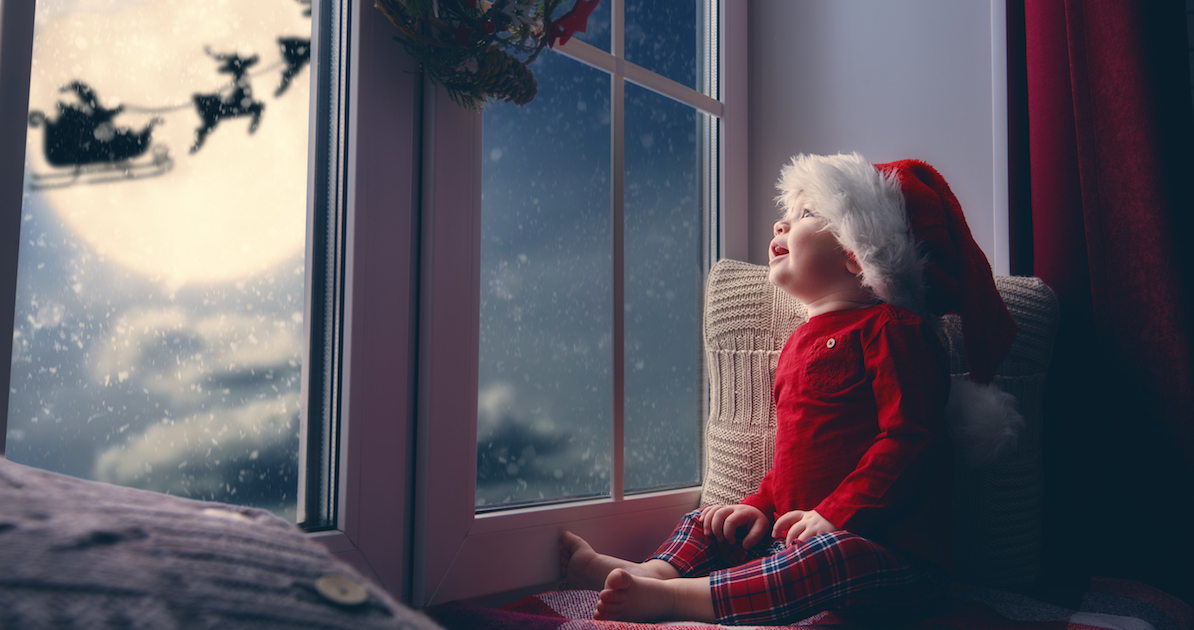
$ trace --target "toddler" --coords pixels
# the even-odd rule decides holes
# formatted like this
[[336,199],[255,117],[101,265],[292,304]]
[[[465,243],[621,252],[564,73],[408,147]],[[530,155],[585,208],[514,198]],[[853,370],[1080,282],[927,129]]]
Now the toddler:
[[775,225],[769,253],[769,282],[805,303],[810,317],[786,342],[776,368],[774,391],[777,425],[774,463],[757,490],[736,505],[709,505],[688,514],[651,558],[640,564],[598,553],[580,537],[565,531],[560,538],[561,568],[571,586],[600,590],[595,618],[646,621],[669,619],[739,624],[787,624],[828,609],[889,617],[921,613],[942,596],[948,584],[950,456],[946,438],[945,409],[950,387],[947,357],[936,334],[935,321],[948,311],[961,314],[971,381],[988,385],[1015,337],[1015,325],[995,288],[989,264],[971,236],[960,207],[943,178],[928,164],[912,160],[876,165],[854,155],[797,156],[784,168],[778,185],[783,216]]

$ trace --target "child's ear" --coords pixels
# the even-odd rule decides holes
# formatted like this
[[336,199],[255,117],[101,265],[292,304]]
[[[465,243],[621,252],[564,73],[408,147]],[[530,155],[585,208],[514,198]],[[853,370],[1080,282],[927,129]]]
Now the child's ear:
[[847,270],[856,276],[862,272],[861,266],[859,265],[853,252],[843,249],[842,251],[847,260],[846,265]]

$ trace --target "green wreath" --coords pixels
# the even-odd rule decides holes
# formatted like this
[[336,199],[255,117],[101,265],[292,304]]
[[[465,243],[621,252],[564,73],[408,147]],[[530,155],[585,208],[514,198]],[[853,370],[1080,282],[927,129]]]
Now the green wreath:
[[382,0],[375,0],[375,5],[397,28],[400,33],[396,37],[413,57],[419,61],[432,81],[445,87],[453,100],[464,108],[479,109],[491,100],[502,100],[525,106],[536,96],[538,88],[534,75],[527,66],[535,60],[544,48],[566,43],[575,33],[585,31],[588,18],[601,0],[576,0],[571,9],[556,19],[553,14],[565,0]]

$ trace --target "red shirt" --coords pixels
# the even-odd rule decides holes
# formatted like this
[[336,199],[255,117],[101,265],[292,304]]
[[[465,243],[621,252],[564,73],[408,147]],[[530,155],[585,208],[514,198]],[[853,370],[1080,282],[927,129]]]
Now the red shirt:
[[778,362],[774,392],[777,409],[777,430],[774,463],[757,492],[742,500],[775,518],[791,510],[815,510],[838,527],[892,548],[920,555],[949,568],[949,508],[950,470],[945,438],[944,410],[949,386],[947,356],[934,331],[914,312],[884,304],[869,307],[824,313],[799,326],[785,345]]

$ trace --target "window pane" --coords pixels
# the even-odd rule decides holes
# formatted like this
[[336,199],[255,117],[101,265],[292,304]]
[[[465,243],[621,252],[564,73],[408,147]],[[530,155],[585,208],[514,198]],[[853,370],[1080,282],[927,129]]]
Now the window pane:
[[701,335],[703,214],[698,150],[699,116],[694,109],[629,83],[626,88],[625,139],[625,432],[625,487],[627,491],[696,482],[700,479],[698,456],[704,390]]
[[698,45],[698,8],[708,4],[709,0],[626,0],[624,12],[625,28],[625,56],[627,60],[691,88],[697,89]]
[[540,94],[526,107],[504,104],[488,107],[484,114],[482,219],[481,306],[477,504],[483,505],[609,494],[611,403],[611,324],[610,83],[608,75],[555,53],[542,55],[534,67]]
[[69,474],[190,497],[263,507],[293,521],[296,515],[309,87],[307,71],[310,31],[307,3],[288,0],[225,3],[43,0],[38,3],[32,69],[27,157],[7,445],[9,459]]
[[[606,52],[610,52],[611,42],[611,8],[614,0],[601,0],[597,6],[590,15],[586,27],[586,31],[576,33],[574,37]],[[571,5],[567,2],[560,4],[559,14],[567,10]]]

